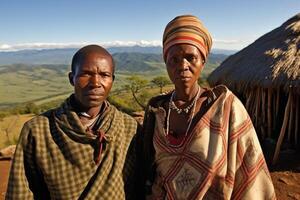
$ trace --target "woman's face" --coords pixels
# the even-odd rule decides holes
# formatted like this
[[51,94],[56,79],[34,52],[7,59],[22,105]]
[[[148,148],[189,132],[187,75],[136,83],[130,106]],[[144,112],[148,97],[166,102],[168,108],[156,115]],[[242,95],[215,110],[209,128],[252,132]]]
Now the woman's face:
[[180,89],[191,88],[196,84],[204,65],[203,57],[200,52],[195,46],[188,44],[177,44],[169,48],[166,57],[166,64],[168,73],[170,80],[174,83],[176,88]]

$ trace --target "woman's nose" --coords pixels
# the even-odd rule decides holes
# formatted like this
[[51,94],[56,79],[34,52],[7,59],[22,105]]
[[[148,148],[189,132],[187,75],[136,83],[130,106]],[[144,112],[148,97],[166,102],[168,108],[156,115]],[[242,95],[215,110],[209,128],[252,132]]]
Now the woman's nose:
[[184,58],[180,61],[179,65],[179,69],[183,70],[187,70],[189,66],[189,62]]

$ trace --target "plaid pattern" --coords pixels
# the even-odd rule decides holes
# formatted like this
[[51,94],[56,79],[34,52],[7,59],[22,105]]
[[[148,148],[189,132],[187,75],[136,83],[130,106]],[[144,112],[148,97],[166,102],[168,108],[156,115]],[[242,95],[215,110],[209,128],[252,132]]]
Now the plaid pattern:
[[27,122],[23,127],[12,165],[10,174],[6,199],[73,199],[134,199],[134,191],[129,191],[134,189],[135,158],[134,145],[134,136],[137,130],[137,122],[129,116],[117,110],[114,106],[110,105],[102,116],[100,130],[105,132],[106,142],[102,151],[101,160],[97,166],[95,159],[99,153],[99,145],[97,136],[91,136],[86,133],[77,115],[71,107],[68,99],[61,107],[38,116]]
[[[197,103],[207,107],[203,115],[196,115],[194,119],[197,123],[186,138],[181,146],[177,147],[168,146],[168,142],[164,134],[164,127],[166,115],[166,111],[160,106],[168,100],[168,96],[155,106],[150,105],[148,112],[154,113],[154,119],[155,123],[153,139],[155,171],[155,175],[150,188],[151,194],[149,195],[150,199],[261,199],[276,199],[274,189],[260,145],[251,121],[242,103],[224,86],[218,86],[212,90],[208,90],[202,94]],[[215,96],[210,102],[210,96]],[[144,126],[147,126],[147,119]]]

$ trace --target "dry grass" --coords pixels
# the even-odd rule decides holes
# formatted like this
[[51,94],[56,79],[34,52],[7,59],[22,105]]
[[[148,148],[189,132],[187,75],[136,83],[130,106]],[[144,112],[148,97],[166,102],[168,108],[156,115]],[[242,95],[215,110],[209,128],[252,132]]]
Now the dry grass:
[[269,88],[283,88],[287,94],[289,87],[298,88],[296,92],[300,95],[300,50],[299,46],[300,40],[300,13],[284,23],[279,27],[264,35],[248,46],[237,53],[228,58],[209,76],[208,81],[212,86],[220,84],[224,84],[232,90],[241,92],[247,89],[256,87]]
[[0,149],[1,149],[11,144],[15,144],[18,140],[19,135],[24,123],[30,119],[35,115],[32,114],[28,114],[24,115],[14,115],[3,118],[0,122]]

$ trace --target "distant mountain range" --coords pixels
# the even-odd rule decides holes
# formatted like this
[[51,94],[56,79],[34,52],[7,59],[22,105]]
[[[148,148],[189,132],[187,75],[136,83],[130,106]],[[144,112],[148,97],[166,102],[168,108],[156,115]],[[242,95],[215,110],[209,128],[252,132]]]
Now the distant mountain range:
[[[70,69],[70,65],[65,63],[69,61],[61,62],[65,60],[59,58],[63,54],[67,55],[68,51],[64,51],[60,54],[59,52],[52,53],[53,59],[48,51],[48,54],[43,54],[42,52],[38,52],[38,54],[26,52],[28,54],[22,54],[18,60],[19,62],[15,64],[11,64],[9,63],[0,65],[0,75],[8,72],[31,71],[34,69],[43,68],[47,69],[56,70],[56,73],[60,72],[63,74]],[[159,71],[164,70],[165,66],[163,59],[161,54],[149,53],[144,53],[124,52],[122,53],[114,53],[113,55],[116,66],[117,66],[116,71],[119,72],[128,72],[135,73],[155,71]],[[205,68],[214,68],[218,66],[221,62],[227,58],[227,56],[222,54],[211,54]],[[16,60],[16,57],[10,59]],[[41,65],[40,62],[45,62]],[[16,56],[21,54],[15,54]],[[57,64],[61,63],[63,64]]]
[[[68,81],[67,75],[70,70],[70,62],[73,55],[77,49],[66,49],[27,50],[12,52],[0,52],[0,109],[6,107],[24,102],[48,99],[64,93],[69,93],[72,89]],[[114,88],[121,88],[126,84],[127,78],[133,75],[138,75],[146,79],[150,80],[156,76],[167,75],[161,52],[162,49],[158,47],[142,47],[136,46],[134,47],[114,47],[108,49],[113,55],[116,66],[116,79],[114,83]],[[228,56],[223,54],[215,54],[211,53],[200,77],[205,80],[210,73]]]
[[[6,52],[0,52],[0,65],[20,64],[34,64],[32,65],[41,64],[70,64],[73,54],[79,49],[71,48],[63,48],[61,49],[54,49],[32,50],[25,50]],[[155,54],[161,55],[163,49],[159,46],[153,47],[131,46],[123,47],[113,47],[107,48],[110,53],[114,55],[115,58],[118,54],[121,60],[121,56],[123,52],[123,55],[129,55],[128,53],[132,54],[131,57],[136,57],[131,53],[136,53],[135,55],[139,55],[138,58],[143,54],[149,54],[145,57],[149,57],[149,55],[153,54],[152,57]],[[222,60],[229,55],[235,53],[235,51],[229,50],[213,49],[212,53],[209,58],[214,58],[218,57]],[[161,57],[158,62],[162,62]]]

